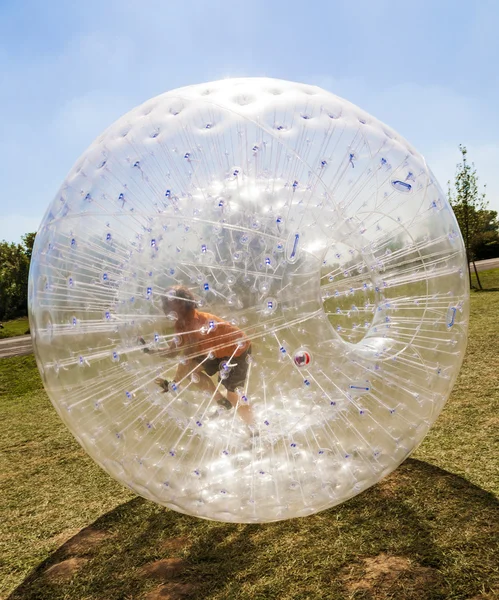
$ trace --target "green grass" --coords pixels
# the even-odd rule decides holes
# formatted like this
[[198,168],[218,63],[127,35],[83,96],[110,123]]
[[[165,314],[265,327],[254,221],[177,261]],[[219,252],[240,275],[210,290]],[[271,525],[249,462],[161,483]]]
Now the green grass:
[[[479,278],[483,288],[486,290],[499,291],[499,268],[495,269],[491,269],[486,271],[479,272]],[[478,288],[476,276],[472,268],[471,283],[473,287]]]
[[0,328],[0,339],[8,338],[18,336],[24,335],[29,333],[29,323],[27,317],[23,317],[18,319],[7,321],[2,322],[3,328]]
[[[100,470],[79,447],[57,417],[44,392],[32,356],[0,360],[0,459],[2,490],[0,497],[0,595],[12,592],[11,600],[140,599],[162,584],[165,598],[265,600],[380,599],[491,599],[499,595],[499,494],[497,437],[499,389],[499,292],[472,293],[470,338],[467,355],[458,381],[446,408],[415,455],[384,481],[343,505],[308,518],[263,526],[215,524],[175,513],[135,497]],[[162,558],[178,558],[177,571],[159,580],[143,575],[142,566]],[[79,568],[69,579],[53,579],[46,569],[69,558],[80,559]],[[102,534],[91,544],[65,543],[82,528],[93,524],[89,531]],[[493,283],[499,271],[481,274]]]

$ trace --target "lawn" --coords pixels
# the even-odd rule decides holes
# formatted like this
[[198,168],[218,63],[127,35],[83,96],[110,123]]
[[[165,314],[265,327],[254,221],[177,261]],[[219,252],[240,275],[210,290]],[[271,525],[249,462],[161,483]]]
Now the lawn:
[[[213,523],[181,515],[136,497],[112,480],[87,457],[61,423],[45,395],[32,355],[0,360],[0,452],[2,492],[0,496],[0,597],[14,600],[181,599],[295,600],[368,599],[454,599],[491,600],[499,596],[499,467],[497,438],[499,389],[499,291],[472,293],[470,339],[465,363],[451,397],[439,419],[417,452],[389,477],[347,503],[308,518],[262,526]],[[481,273],[488,286],[499,288],[499,270]]]
[[[490,269],[490,270],[479,272],[479,276],[482,286],[485,291],[499,291],[499,269]],[[473,287],[478,288],[478,285],[475,272],[472,269],[471,278],[471,282]]]
[[16,336],[24,335],[29,333],[29,323],[27,317],[23,317],[18,319],[7,321],[2,322],[3,328],[0,328],[0,339],[8,338]]

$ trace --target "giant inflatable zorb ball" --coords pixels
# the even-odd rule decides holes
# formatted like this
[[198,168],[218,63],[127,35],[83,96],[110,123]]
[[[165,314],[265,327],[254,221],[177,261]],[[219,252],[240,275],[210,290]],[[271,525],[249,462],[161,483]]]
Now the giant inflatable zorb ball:
[[[463,242],[450,206],[421,155],[398,134],[357,107],[317,87],[264,78],[219,81],[175,90],[154,98],[122,117],[96,140],[73,167],[48,210],[36,238],[29,283],[30,323],[38,365],[51,403],[82,446],[104,470],[138,494],[180,512],[220,521],[263,522],[309,515],[342,502],[369,487],[396,468],[421,441],[443,407],[459,371],[465,349],[468,312],[468,276]],[[216,316],[193,335],[208,340],[193,360],[209,362],[216,394],[199,388],[200,374],[189,371],[191,343],[183,344],[175,311],[164,310],[163,300],[180,287],[192,294],[199,312]],[[217,327],[242,332],[252,351],[220,361],[209,348]],[[254,422],[246,424],[241,409],[221,409],[215,398],[225,391],[227,372],[244,359],[241,379],[233,391],[240,405],[249,407]],[[179,361],[186,374],[182,381],[174,381]]]

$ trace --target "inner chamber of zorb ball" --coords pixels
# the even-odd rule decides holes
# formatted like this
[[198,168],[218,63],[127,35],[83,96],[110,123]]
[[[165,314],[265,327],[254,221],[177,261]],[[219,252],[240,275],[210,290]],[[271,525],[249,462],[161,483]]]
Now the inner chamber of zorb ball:
[[[468,304],[466,261],[461,237],[450,207],[421,156],[395,132],[347,102],[316,87],[266,79],[242,79],[189,87],[159,96],[124,116],[97,139],[74,167],[51,206],[37,235],[30,277],[30,315],[38,364],[52,403],[83,447],[105,470],[143,496],[173,509],[206,518],[237,522],[270,521],[311,514],[350,498],[392,471],[418,445],[441,410],[459,370],[465,348]],[[166,350],[168,344],[183,342],[175,331],[176,314],[163,311],[161,300],[180,285],[193,293],[199,311],[210,313],[242,330],[252,345],[245,383],[237,388],[240,403],[250,404],[255,420],[251,433],[236,411],[218,411],[212,392],[200,392],[194,372],[172,385],[181,355],[142,352],[141,336],[150,350]],[[171,382],[168,393],[154,382],[159,377]]]

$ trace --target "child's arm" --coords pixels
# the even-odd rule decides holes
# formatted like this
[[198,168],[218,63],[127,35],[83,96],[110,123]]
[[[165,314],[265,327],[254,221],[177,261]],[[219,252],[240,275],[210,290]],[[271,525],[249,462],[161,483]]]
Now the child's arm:
[[146,341],[141,337],[138,338],[139,343],[145,346],[142,350],[144,353],[157,355],[160,356],[174,357],[182,352],[182,349],[178,346],[174,340],[169,342],[168,343],[166,348],[157,349],[146,346]]

